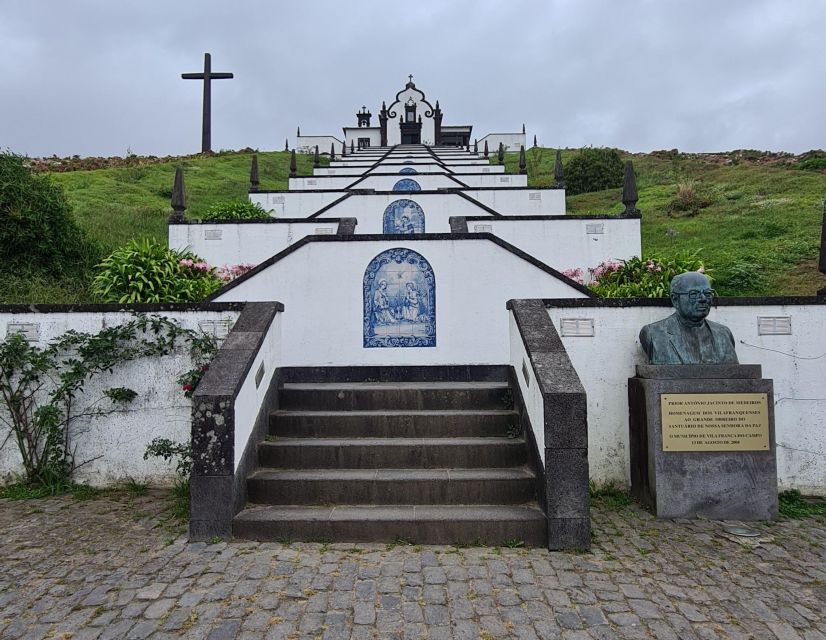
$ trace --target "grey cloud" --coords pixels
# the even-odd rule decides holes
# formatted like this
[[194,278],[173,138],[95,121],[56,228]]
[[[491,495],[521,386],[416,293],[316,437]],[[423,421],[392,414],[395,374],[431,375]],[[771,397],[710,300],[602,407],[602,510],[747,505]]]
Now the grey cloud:
[[236,73],[234,80],[215,82],[213,93],[213,147],[280,149],[299,124],[303,132],[340,134],[363,103],[376,112],[382,99],[392,99],[410,72],[429,98],[439,98],[448,124],[474,124],[474,134],[517,129],[523,124],[546,146],[610,145],[635,150],[676,147],[694,151],[747,147],[799,151],[826,146],[826,122],[821,116],[826,90],[821,81],[826,71],[826,6],[819,0],[691,0],[610,0],[418,1],[414,3],[316,1],[300,4],[281,2],[122,2],[79,0],[68,3],[9,1],[0,7],[0,146],[32,155],[67,154],[95,155],[122,154],[129,148],[138,153],[189,153],[199,149],[201,88],[198,82],[180,80],[180,73],[200,70],[204,50],[212,52],[214,69]]

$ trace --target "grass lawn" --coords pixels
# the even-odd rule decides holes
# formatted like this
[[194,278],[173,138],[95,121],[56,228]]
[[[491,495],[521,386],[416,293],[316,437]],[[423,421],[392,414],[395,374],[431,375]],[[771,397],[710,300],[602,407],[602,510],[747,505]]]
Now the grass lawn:
[[[826,192],[826,174],[783,166],[767,166],[749,162],[727,165],[708,157],[679,154],[675,156],[621,153],[634,161],[640,198],[637,206],[642,212],[643,254],[669,255],[681,251],[698,251],[715,279],[715,287],[725,295],[811,295],[826,284],[826,278],[816,271],[823,197]],[[54,181],[64,188],[78,223],[100,245],[104,256],[133,238],[150,237],[165,242],[175,164],[168,162],[138,166],[51,174]],[[179,162],[184,168],[189,217],[196,218],[217,201],[247,199],[251,154],[230,152],[209,156],[191,156]],[[75,303],[92,301],[87,279],[61,280],[3,272],[0,266],[0,303]],[[568,212],[574,214],[622,212],[620,188],[567,197]],[[289,152],[258,153],[261,189],[286,189],[289,170]],[[530,186],[550,186],[553,181],[554,149],[528,149],[527,160]],[[687,184],[704,206],[694,212],[674,211],[671,205],[680,184]],[[298,173],[306,175],[312,172],[312,156],[298,154]],[[505,161],[508,172],[518,171],[518,154],[507,154]],[[563,150],[563,162],[569,161],[579,150]]]
[[[770,166],[748,163],[722,165],[712,159],[681,154],[672,159],[646,154],[621,153],[623,159],[631,159],[634,163],[639,195],[637,206],[642,211],[642,245],[644,255],[670,255],[682,251],[698,251],[715,279],[715,287],[724,295],[812,295],[826,284],[826,279],[817,269],[824,195],[826,191],[826,174],[784,166]],[[570,214],[604,213],[622,213],[621,189],[612,189],[567,197],[567,209]],[[528,149],[527,158],[529,186],[550,186],[553,182],[554,149]],[[676,195],[679,184],[689,184],[705,205],[694,213],[674,211],[670,206]],[[507,154],[506,168],[510,173],[518,171],[518,154]],[[563,165],[579,151],[574,149],[562,152]]]

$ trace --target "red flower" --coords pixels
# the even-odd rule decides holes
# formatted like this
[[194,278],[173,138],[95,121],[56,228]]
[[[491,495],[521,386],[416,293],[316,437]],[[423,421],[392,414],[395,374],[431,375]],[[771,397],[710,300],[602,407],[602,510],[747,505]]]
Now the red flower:
[[182,389],[185,391],[190,391],[194,388],[192,384],[188,383],[187,383],[183,385]]
[[209,365],[207,364],[201,367],[200,371],[203,373],[207,372],[209,369]]

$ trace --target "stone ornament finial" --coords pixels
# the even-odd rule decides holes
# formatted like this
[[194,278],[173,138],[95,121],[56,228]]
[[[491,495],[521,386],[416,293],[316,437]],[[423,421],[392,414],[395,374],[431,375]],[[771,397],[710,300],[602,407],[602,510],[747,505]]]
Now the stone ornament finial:
[[297,137],[300,137],[301,135],[300,131],[300,127],[301,126],[297,127]]
[[253,154],[252,157],[250,175],[250,192],[257,192],[259,189],[259,171],[257,154]]
[[526,156],[525,149],[524,145],[520,145],[519,166],[519,174],[523,175],[527,174],[526,161]]
[[533,139],[533,146],[535,149],[538,145],[537,142],[537,138],[536,134],[534,134]]
[[284,151],[287,152],[289,151],[288,139],[285,138],[285,146]]
[[290,159],[290,169],[289,178],[293,178],[297,177],[297,164],[296,153],[295,149],[292,149]]
[[505,155],[503,143],[501,142],[500,141],[499,146],[497,153],[497,156],[498,164],[502,165],[504,162]]
[[476,139],[474,139],[474,147],[473,152],[478,155],[478,140]]
[[335,160],[335,150],[334,143],[331,143],[330,155],[330,159],[331,161]]
[[319,147],[316,144],[315,149],[313,162],[313,166],[314,168],[318,168],[321,166],[320,161]]
[[636,184],[635,174],[632,161],[627,159],[624,166],[624,175],[622,199],[625,209],[622,215],[626,216],[630,216],[639,214],[639,210],[635,207],[638,200],[638,194]]
[[564,173],[562,159],[561,154],[561,150],[557,148],[555,157],[554,174],[555,186],[558,188],[564,188]]
[[342,146],[341,155],[342,157],[346,157],[347,153],[346,152],[346,142],[344,141],[342,141]]
[[185,220],[185,212],[186,208],[185,197],[184,179],[182,166],[176,167],[171,201],[171,205],[173,212],[170,216],[169,223],[183,223]]
[[488,143],[486,139],[485,141],[483,154],[486,159],[489,158],[489,152]]

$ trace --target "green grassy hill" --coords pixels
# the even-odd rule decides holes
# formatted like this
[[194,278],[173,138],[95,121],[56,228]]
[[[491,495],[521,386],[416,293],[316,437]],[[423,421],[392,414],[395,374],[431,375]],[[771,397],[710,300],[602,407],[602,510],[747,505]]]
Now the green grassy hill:
[[[670,254],[686,250],[699,252],[716,277],[715,286],[728,295],[809,295],[826,285],[826,279],[817,272],[816,258],[819,247],[822,198],[826,190],[826,174],[803,170],[791,165],[724,155],[622,154],[635,162],[640,199],[637,206],[642,212],[643,254]],[[250,165],[250,153],[227,153],[208,157],[193,156],[170,162],[159,162],[116,168],[52,173],[53,180],[64,188],[79,224],[107,253],[134,237],[153,237],[164,242],[175,164],[184,166],[189,217],[196,218],[213,203],[224,200],[246,200]],[[2,272],[0,265],[0,303],[67,303],[91,301],[87,283],[81,280],[61,281]],[[568,213],[621,213],[620,188],[568,197]],[[261,189],[286,189],[290,154],[285,152],[258,153]],[[552,183],[554,151],[540,148],[528,150],[529,185],[544,186]],[[698,209],[680,210],[673,207],[679,185]],[[299,174],[311,174],[312,157],[299,155]],[[517,172],[517,156],[511,153],[505,158],[508,171]],[[578,150],[565,150],[562,161],[568,161]]]
[[[715,278],[715,287],[724,295],[812,295],[826,284],[826,278],[817,271],[823,200],[826,189],[826,173],[801,169],[788,154],[763,154],[756,152],[721,154],[680,154],[672,152],[633,154],[621,152],[622,158],[633,160],[639,193],[638,207],[642,213],[642,245],[644,254],[670,255],[680,251],[698,251]],[[567,207],[570,214],[621,213],[621,188],[567,197]],[[554,150],[528,149],[527,162],[530,185],[549,186],[553,180]],[[516,154],[506,157],[507,171],[518,171]],[[681,208],[678,193],[682,184],[682,196],[697,207]],[[579,150],[564,150],[562,154],[565,165]]]

